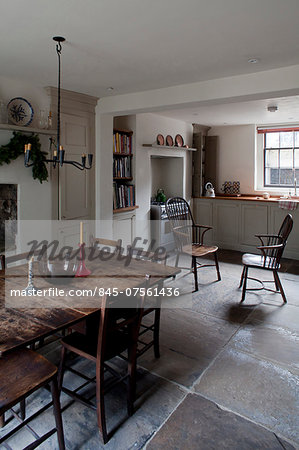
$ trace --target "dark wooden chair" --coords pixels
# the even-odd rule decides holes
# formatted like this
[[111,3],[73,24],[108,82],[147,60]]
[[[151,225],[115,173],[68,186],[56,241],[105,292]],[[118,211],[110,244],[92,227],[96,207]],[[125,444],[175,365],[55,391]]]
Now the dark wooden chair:
[[[5,269],[11,265],[11,264],[18,265],[18,263],[22,265],[29,261],[29,259],[33,256],[38,259],[47,255],[47,247],[43,246],[40,250],[38,250],[31,252],[26,252],[12,255],[7,257],[3,254],[0,254],[0,276],[5,277]],[[64,329],[60,334],[51,336],[46,341],[42,338],[35,342],[30,345],[30,349],[34,350],[48,344],[53,342],[53,340],[61,338],[61,334],[65,333]],[[20,403],[20,416],[22,420],[25,420],[26,413],[26,409],[25,398],[23,398]],[[4,426],[5,420],[5,414],[0,415],[0,428]]]
[[[55,366],[42,356],[28,349],[20,349],[7,354],[0,358],[0,415],[3,416],[6,411],[11,410],[20,423],[12,430],[5,434],[0,440],[0,447],[11,448],[4,442],[24,426],[32,433],[36,440],[25,449],[32,449],[38,446],[57,431],[59,450],[65,449],[59,397],[59,393],[57,383],[57,367]],[[24,421],[12,408],[17,404],[21,402],[28,396],[40,388],[50,383],[52,394],[52,402],[45,406]],[[53,404],[56,427],[40,437],[27,426],[29,422],[36,418],[40,414]]]
[[[90,247],[99,250],[110,252],[115,252],[120,253],[122,250],[122,239],[117,240],[113,240],[104,238],[97,238],[90,234],[89,244],[90,242]],[[86,335],[88,328],[94,326],[94,316],[85,320],[83,320],[72,326],[72,330],[79,332]]]
[[[216,268],[218,281],[221,280],[217,254],[218,248],[217,246],[208,246],[204,244],[204,236],[207,231],[213,228],[209,226],[197,225],[194,221],[189,205],[186,200],[180,197],[174,197],[167,200],[166,205],[166,210],[168,218],[170,222],[173,233],[177,251],[176,266],[178,265],[180,255],[186,254],[192,257],[192,270],[194,275],[195,287],[195,291],[198,291],[198,280],[197,269],[202,267],[215,266]],[[213,253],[215,264],[200,264],[196,259],[204,257]]]
[[[98,329],[89,327],[85,335],[76,332],[69,335],[61,340],[62,346],[61,360],[59,370],[59,388],[74,399],[93,409],[97,412],[98,427],[104,443],[108,442],[111,434],[107,432],[104,398],[104,394],[113,387],[116,383],[127,381],[127,407],[129,415],[133,415],[136,384],[136,372],[137,342],[143,311],[143,307],[145,296],[139,297],[132,298],[134,302],[124,318],[119,317],[115,321],[115,308],[119,307],[119,299],[116,297],[109,297],[103,300],[101,308]],[[96,382],[96,405],[77,392],[81,389],[79,387],[74,392],[63,385],[63,375],[66,368],[88,382]],[[81,373],[70,366],[66,367],[66,351],[74,353],[95,363],[96,367],[95,377],[91,378]],[[110,360],[117,356],[121,357],[123,352],[127,352],[127,372],[124,374],[117,372],[115,367],[111,366]],[[104,380],[104,373],[108,373],[113,378],[109,380]],[[150,277],[147,275],[144,287],[146,292]],[[81,387],[87,385],[86,381]],[[107,385],[104,381],[108,381]]]
[[[285,304],[287,301],[278,273],[280,267],[280,263],[288,238],[293,226],[293,221],[292,217],[289,213],[284,220],[277,235],[266,234],[262,235],[256,235],[262,244],[256,248],[261,251],[261,255],[249,254],[244,254],[242,258],[243,268],[239,288],[243,287],[241,303],[245,300],[246,291],[262,290],[263,289],[273,292],[280,293]],[[248,272],[249,268],[269,270],[273,272],[274,281],[264,281],[254,278],[248,276]],[[261,284],[261,287],[255,288],[247,288],[247,281],[248,279],[256,281]],[[264,283],[275,282],[275,290],[265,287]]]
[[[139,333],[137,353],[137,358],[153,347],[155,357],[159,359],[160,355],[159,335],[160,329],[161,301],[161,298],[157,297],[155,306],[150,306],[144,305],[143,316]],[[127,248],[128,253],[137,260],[145,260],[166,265],[168,255],[166,250],[162,252],[146,251],[143,248],[133,247],[130,244]],[[152,339],[146,342],[142,339],[150,334],[152,335]]]
[[90,241],[91,247],[95,247],[107,250],[108,251],[119,251],[119,253],[122,249],[122,241],[121,239],[115,240],[103,238],[99,238],[91,236]]

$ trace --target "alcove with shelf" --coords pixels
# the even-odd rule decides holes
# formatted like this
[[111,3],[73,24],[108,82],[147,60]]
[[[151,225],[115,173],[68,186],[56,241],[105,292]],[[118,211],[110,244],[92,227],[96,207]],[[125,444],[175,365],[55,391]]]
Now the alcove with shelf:
[[132,182],[133,180],[133,168],[132,161],[133,157],[132,146],[132,138],[133,132],[129,130],[114,128],[113,133],[113,213],[133,210],[137,208],[135,201],[135,186]]

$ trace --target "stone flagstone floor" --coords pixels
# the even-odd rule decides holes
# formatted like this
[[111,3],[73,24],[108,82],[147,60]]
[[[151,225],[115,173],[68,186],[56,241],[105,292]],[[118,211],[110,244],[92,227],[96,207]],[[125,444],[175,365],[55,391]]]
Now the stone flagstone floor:
[[[120,387],[108,394],[106,402],[107,407],[108,427],[118,429],[105,447],[109,449],[219,449],[286,449],[299,448],[299,416],[298,412],[299,360],[299,262],[284,259],[281,276],[289,304],[283,305],[280,295],[267,292],[248,293],[243,306],[239,305],[241,293],[238,286],[242,268],[240,252],[222,251],[220,255],[221,282],[215,282],[214,268],[201,269],[199,273],[199,290],[186,305],[184,309],[163,309],[161,319],[161,357],[157,361],[150,350],[139,359],[139,366],[136,413],[127,420],[125,392]],[[95,413],[82,405],[75,402],[63,412],[66,449],[102,449],[97,430]],[[47,411],[31,425],[36,432],[48,430],[53,424],[52,411]],[[14,450],[21,448],[30,442],[31,436],[25,429],[8,442]],[[46,390],[32,396],[27,408],[28,412],[34,411],[50,398]],[[55,363],[59,360],[59,348],[53,344],[43,350],[44,354]],[[39,447],[45,449],[57,449],[56,436]],[[192,283],[192,274],[181,278],[180,283],[186,287]],[[88,363],[80,361],[76,364],[91,374],[92,366]],[[67,374],[66,383],[75,386],[78,382],[74,375]],[[66,405],[70,400],[62,394],[62,406]],[[3,430],[10,428],[11,422]],[[266,273],[264,279],[271,275]]]

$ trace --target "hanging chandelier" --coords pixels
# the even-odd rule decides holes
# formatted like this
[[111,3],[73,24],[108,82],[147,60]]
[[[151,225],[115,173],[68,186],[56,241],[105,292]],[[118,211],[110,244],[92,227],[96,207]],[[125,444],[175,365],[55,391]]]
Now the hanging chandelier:
[[[60,134],[61,128],[60,109],[61,101],[61,53],[62,47],[61,43],[65,41],[65,38],[60,36],[56,36],[52,38],[56,43],[56,51],[58,58],[58,93],[57,116],[57,136],[56,143],[52,159],[43,159],[43,162],[52,163],[54,169],[58,163],[61,168],[64,164],[68,164],[73,166],[80,170],[88,170],[92,168],[93,157],[92,153],[87,155],[83,153],[81,157],[81,163],[77,161],[73,161],[65,159],[65,151],[61,143],[61,138]],[[25,167],[30,167],[34,164],[29,162],[30,158],[31,145],[30,143],[25,145],[24,159]],[[50,137],[50,143],[52,144],[54,140]]]

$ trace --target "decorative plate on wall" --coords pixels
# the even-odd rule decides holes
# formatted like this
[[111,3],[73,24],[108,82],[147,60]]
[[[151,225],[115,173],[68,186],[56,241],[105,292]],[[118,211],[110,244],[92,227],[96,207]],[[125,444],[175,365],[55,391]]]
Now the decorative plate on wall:
[[175,145],[179,147],[185,146],[184,145],[184,141],[183,137],[179,134],[178,133],[175,137]]
[[162,134],[158,134],[156,138],[157,145],[162,145],[163,147],[164,143],[164,136]]
[[33,108],[30,103],[25,99],[21,97],[18,97],[11,99],[7,106],[8,116],[9,121],[15,125],[22,126],[28,126],[32,121],[34,114]]
[[169,146],[173,146],[173,140],[172,136],[168,135],[166,137],[166,145]]

